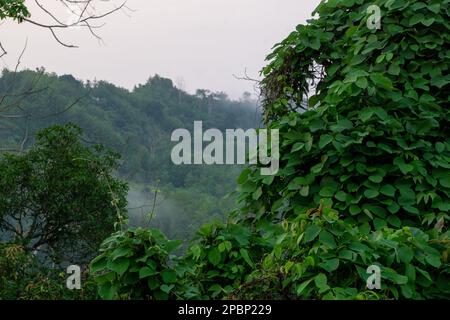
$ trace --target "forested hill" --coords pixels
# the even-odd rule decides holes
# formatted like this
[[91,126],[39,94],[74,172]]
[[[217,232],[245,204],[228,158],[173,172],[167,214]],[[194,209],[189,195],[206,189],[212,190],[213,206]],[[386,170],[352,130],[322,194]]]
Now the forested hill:
[[[0,148],[15,148],[20,145],[27,131],[31,135],[24,146],[30,146],[33,142],[33,133],[52,124],[73,122],[82,128],[87,142],[101,143],[122,154],[123,162],[119,172],[120,176],[130,182],[146,185],[155,186],[157,180],[160,188],[165,188],[165,197],[169,197],[170,209],[164,209],[175,216],[182,216],[188,221],[193,219],[200,222],[214,215],[221,216],[223,212],[229,209],[230,204],[225,205],[220,200],[226,194],[234,189],[235,179],[241,168],[225,166],[174,166],[170,159],[170,151],[174,144],[169,140],[173,129],[186,128],[192,132],[193,121],[202,120],[205,128],[242,128],[259,127],[260,118],[255,102],[248,99],[246,95],[239,101],[232,101],[223,93],[214,93],[207,90],[198,90],[196,95],[192,95],[176,88],[171,80],[156,76],[150,78],[145,84],[137,86],[131,91],[124,89],[103,81],[95,82],[80,82],[70,75],[59,76],[39,70],[14,73],[4,70],[0,79],[0,92],[8,93],[2,106],[15,105],[10,110],[0,109]],[[166,220],[166,231],[174,236],[185,236],[174,231],[176,222]],[[181,212],[173,213],[173,208],[180,208]]]

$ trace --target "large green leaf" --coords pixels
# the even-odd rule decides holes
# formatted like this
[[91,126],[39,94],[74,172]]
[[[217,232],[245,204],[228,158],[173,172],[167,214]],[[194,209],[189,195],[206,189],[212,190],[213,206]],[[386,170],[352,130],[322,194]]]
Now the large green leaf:
[[210,263],[214,265],[218,265],[220,263],[221,259],[221,254],[218,248],[213,248],[209,251],[208,255],[208,259]]
[[128,268],[130,264],[130,260],[127,258],[118,258],[118,259],[110,261],[108,261],[107,266],[109,269],[119,274],[123,274]]
[[308,242],[309,242],[315,239],[319,234],[321,230],[320,227],[314,224],[312,224],[306,229],[305,234],[305,241]]

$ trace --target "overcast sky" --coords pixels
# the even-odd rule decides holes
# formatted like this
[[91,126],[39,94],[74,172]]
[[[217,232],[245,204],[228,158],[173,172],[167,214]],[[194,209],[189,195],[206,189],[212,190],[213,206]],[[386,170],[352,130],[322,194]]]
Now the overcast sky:
[[[61,38],[80,47],[76,49],[68,49],[57,44],[48,30],[42,30],[25,23],[19,25],[9,22],[0,25],[0,39],[8,54],[0,63],[4,67],[13,68],[16,60],[27,38],[28,44],[21,66],[33,69],[43,65],[48,71],[63,74],[69,73],[80,79],[105,80],[130,89],[137,84],[144,83],[151,75],[158,74],[184,84],[184,89],[191,93],[198,88],[202,88],[227,92],[232,98],[238,98],[245,90],[253,92],[253,83],[235,79],[232,75],[243,76],[246,69],[249,76],[256,78],[264,64],[265,56],[270,52],[273,45],[286,37],[298,24],[306,22],[314,8],[319,4],[320,0],[129,0],[127,5],[135,11],[128,14],[118,13],[105,19],[106,25],[99,30],[104,42],[102,45],[85,31],[76,30],[60,33]],[[55,0],[40,0],[51,9]],[[34,20],[45,19],[35,13]],[[61,11],[59,16],[67,15],[70,20],[69,14]]]

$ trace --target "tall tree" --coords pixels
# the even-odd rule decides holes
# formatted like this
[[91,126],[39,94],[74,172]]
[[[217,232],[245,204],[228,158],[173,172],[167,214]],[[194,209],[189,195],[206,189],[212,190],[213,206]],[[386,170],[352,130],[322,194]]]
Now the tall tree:
[[80,142],[80,129],[73,125],[53,126],[38,133],[36,143],[28,152],[19,155],[7,154],[0,159],[0,231],[5,240],[19,244],[31,252],[44,253],[56,262],[76,257],[82,261],[95,251],[101,240],[114,229],[114,223],[121,220],[125,214],[127,186],[113,177],[112,172],[117,166],[118,156],[98,146],[92,149],[85,146]]

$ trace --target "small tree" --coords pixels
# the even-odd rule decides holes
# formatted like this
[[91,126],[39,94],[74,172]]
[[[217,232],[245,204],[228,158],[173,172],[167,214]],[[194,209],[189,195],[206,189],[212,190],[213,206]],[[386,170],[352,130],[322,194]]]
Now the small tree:
[[83,145],[80,141],[81,130],[72,124],[64,126],[54,126],[38,133],[35,146],[26,153],[17,155],[7,154],[0,161],[0,231],[6,240],[22,245],[27,251],[41,253],[52,258],[54,262],[60,262],[69,258],[77,258],[78,263],[89,257],[97,248],[101,240],[114,231],[114,222],[121,218],[125,211],[127,186],[112,176],[112,170],[116,168],[118,156],[97,145],[93,150]]

